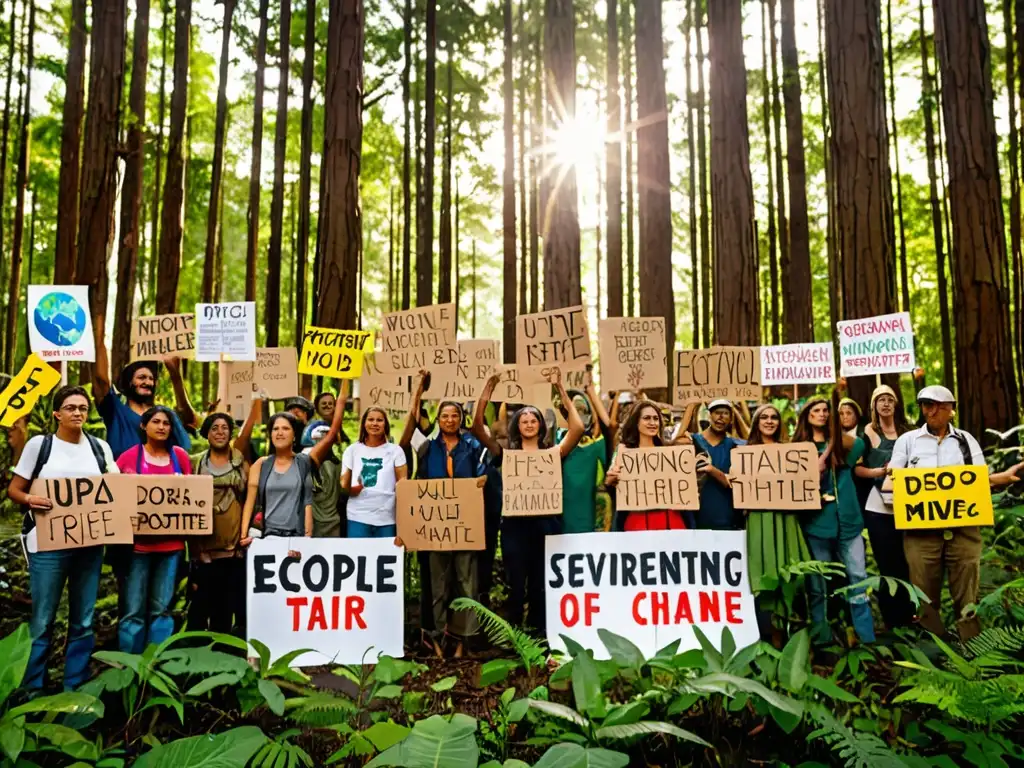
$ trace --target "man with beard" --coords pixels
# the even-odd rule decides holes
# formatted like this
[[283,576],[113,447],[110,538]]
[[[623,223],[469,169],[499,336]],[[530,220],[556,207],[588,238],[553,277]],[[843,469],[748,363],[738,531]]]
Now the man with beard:
[[733,420],[733,408],[729,400],[719,399],[711,402],[708,407],[709,417],[709,426],[701,432],[691,436],[697,452],[707,454],[709,461],[704,463],[698,461],[697,473],[708,476],[700,491],[700,505],[696,520],[698,529],[734,530],[743,528],[743,517],[734,509],[729,475],[731,468],[731,450],[738,445],[744,445],[745,441],[733,438],[729,433]]

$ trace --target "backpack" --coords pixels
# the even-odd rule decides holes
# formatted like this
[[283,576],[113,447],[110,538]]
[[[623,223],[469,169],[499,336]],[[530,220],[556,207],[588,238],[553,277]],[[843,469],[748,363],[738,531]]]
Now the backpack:
[[[264,532],[268,532],[269,524],[266,515],[266,490],[268,481],[273,470],[275,457],[271,455],[266,458],[261,466],[257,494],[257,509],[263,513]],[[300,478],[300,483],[303,487],[310,476],[310,469],[312,461],[308,459],[300,459],[301,454],[297,454],[294,459],[298,467]],[[304,535],[304,530],[294,535]]]
[[[52,450],[54,435],[50,433],[44,436],[29,482],[30,484],[39,477],[43,468],[49,460]],[[82,432],[85,436],[101,474],[107,473],[107,463],[101,442],[87,433]],[[28,507],[23,506],[23,517],[22,534],[27,535],[35,525],[34,518],[32,512]]]
[[951,435],[957,442],[960,448],[964,465],[973,465],[973,455],[969,444],[965,436],[960,431],[951,431]]

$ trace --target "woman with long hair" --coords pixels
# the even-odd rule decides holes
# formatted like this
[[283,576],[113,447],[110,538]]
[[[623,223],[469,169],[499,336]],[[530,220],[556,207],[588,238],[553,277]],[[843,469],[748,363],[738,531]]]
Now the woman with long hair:
[[[864,442],[843,433],[838,418],[838,392],[833,392],[832,403],[822,397],[811,397],[799,414],[793,442],[814,442],[819,452],[821,509],[804,520],[803,527],[809,549],[814,559],[823,562],[838,562],[844,565],[849,584],[856,584],[866,579],[866,555],[862,534],[864,523],[853,480],[853,468],[864,452]],[[826,643],[832,638],[826,614],[825,581],[819,576],[811,576],[808,581],[808,599],[813,624],[812,633],[816,643]],[[869,598],[864,587],[847,592],[854,629],[862,642],[874,642],[875,636]]]
[[[544,538],[548,535],[558,535],[562,530],[560,515],[507,516],[502,519],[502,551],[509,588],[509,621],[517,625],[523,624],[528,603],[530,625],[543,637],[545,633],[544,578]],[[546,447],[547,427],[541,410],[531,405],[524,405],[513,413],[508,422],[508,446],[510,450],[536,451]],[[500,464],[504,450],[484,426],[484,412],[501,377],[501,373],[495,373],[487,381],[476,405],[471,429],[473,434],[488,450],[496,464]],[[567,416],[568,428],[557,446],[563,462],[578,443],[584,432],[583,424],[575,408],[569,408]],[[560,369],[554,366],[549,373],[549,380],[556,388],[562,402],[570,402]]]
[[[177,582],[177,568],[185,548],[183,538],[170,536],[136,537],[124,584],[124,594],[118,632],[120,651],[141,654],[149,643],[159,644],[173,634],[174,624],[171,608]],[[174,428],[174,414],[168,407],[157,405],[145,411],[141,417],[142,444],[128,449],[116,460],[121,473],[145,475],[172,474],[176,475],[191,474],[192,469],[188,453],[176,443]]]
[[[397,481],[407,478],[406,453],[398,446],[390,441],[390,424],[386,411],[378,406],[371,406],[364,411],[361,420],[358,440],[345,450],[342,460],[342,486],[348,494],[347,513],[347,537],[352,538],[394,538],[397,532],[395,512]],[[335,421],[339,422],[340,409],[336,409]]]

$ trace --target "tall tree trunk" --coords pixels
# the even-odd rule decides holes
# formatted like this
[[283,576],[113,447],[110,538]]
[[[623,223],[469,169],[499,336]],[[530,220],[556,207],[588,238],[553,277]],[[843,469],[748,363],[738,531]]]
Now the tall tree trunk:
[[891,115],[892,143],[895,168],[896,194],[896,210],[899,229],[899,269],[902,301],[901,305],[902,311],[910,312],[909,278],[907,260],[906,233],[903,211],[902,182],[900,167],[900,155],[898,127],[896,113],[895,87],[896,75],[894,67],[892,15],[892,0],[887,0],[887,49],[889,108]]
[[269,0],[260,0],[259,9],[259,27],[256,48],[256,64],[254,94],[254,104],[250,168],[248,208],[245,285],[245,300],[255,302],[257,293],[256,283],[257,263],[259,247],[259,232],[261,185],[260,181],[262,153],[265,76],[268,28],[268,10]]
[[453,70],[454,64],[450,40],[447,47],[445,122],[445,131],[442,149],[442,176],[441,219],[439,229],[439,266],[438,303],[449,303],[452,299],[452,126]]
[[708,25],[710,65],[712,199],[715,261],[714,332],[716,343],[727,345],[750,345],[759,343],[758,261],[755,235],[753,197],[749,160],[749,142],[746,115],[746,76],[743,54],[742,18],[741,0],[719,0],[708,5]]
[[[0,146],[0,253],[4,253],[4,234],[5,230],[4,211],[7,207],[6,187],[10,129],[11,105],[11,87],[15,77],[14,72],[16,42],[17,36],[17,17],[16,13],[18,4],[16,0],[11,0],[11,11],[8,31],[9,35],[3,116],[2,121],[2,134]],[[0,259],[0,283],[6,282],[6,259]],[[16,112],[16,116],[20,116],[20,112]],[[24,17],[21,22],[24,26]]]
[[828,118],[828,98],[825,63],[825,19],[824,0],[818,0],[817,10],[818,32],[818,84],[820,107],[823,162],[825,173],[826,205],[826,251],[828,268],[830,300],[829,304],[830,322],[829,327],[834,330],[841,315],[843,304],[843,287],[841,276],[840,254],[836,244],[836,202],[831,141],[831,131]]
[[970,433],[982,434],[984,429],[1017,422],[1019,415],[1008,314],[1009,298],[1004,279],[1007,255],[997,153],[990,54],[984,0],[935,0],[934,4],[936,43],[940,65],[943,111],[947,137],[958,137],[957,141],[948,140],[946,148],[950,179],[950,205],[953,229],[952,252],[955,306],[956,356],[959,389],[958,422]]
[[[422,75],[420,65],[420,51],[418,46],[415,55],[415,69],[417,73],[414,97],[415,166],[415,195],[416,249],[415,270],[417,274],[416,285],[416,302],[419,307],[420,285],[421,281],[418,273],[421,267],[425,265],[426,256],[424,252],[426,247],[425,222],[425,193],[423,179],[423,151],[424,147],[423,138],[423,94]],[[432,262],[431,265],[431,278],[427,281],[432,283]]]
[[[1021,246],[1018,222],[1018,235],[1013,238],[1013,270],[1014,320],[1013,325],[1016,342],[1018,380],[1024,385],[1024,308],[1021,304],[1024,300],[1024,250]],[[1015,66],[1018,100],[1024,113],[1024,0],[1015,0],[1014,6],[1015,20],[1015,38],[1017,58]],[[1022,132],[1018,134],[1017,145],[1019,155],[1021,152],[1021,138],[1024,134],[1024,125],[1022,125]],[[1019,220],[1024,211],[1019,210],[1014,218]],[[1021,182],[1021,169],[1018,169],[1018,189]],[[945,195],[942,200],[945,205]]]
[[533,104],[531,112],[531,145],[534,149],[535,153],[531,161],[531,203],[529,215],[530,241],[530,268],[529,311],[534,314],[539,310],[540,276],[540,228],[543,215],[541,192],[542,163],[540,153],[544,141],[543,92],[544,88],[542,38],[541,7],[540,0],[531,0],[531,17],[534,28],[533,45]]
[[417,272],[417,306],[432,305],[433,269],[434,172],[436,133],[436,100],[437,0],[426,0],[426,31],[424,113],[424,134],[422,199],[423,249],[418,255]]
[[[80,171],[80,155],[81,131],[84,112],[84,81],[86,54],[86,0],[71,0],[71,23],[65,81],[62,127],[60,172],[59,177],[55,249],[54,254],[54,280],[57,285],[73,283],[77,258],[78,198]],[[140,5],[145,5],[146,12],[145,28],[148,32],[148,0],[140,0]],[[148,56],[144,51],[143,60]],[[136,14],[142,16],[141,9]]]
[[696,349],[700,347],[699,280],[697,226],[696,201],[694,110],[692,94],[692,71],[691,38],[697,29],[694,22],[695,0],[686,0],[685,45],[684,61],[685,69],[687,123],[686,124],[686,138],[688,158],[687,183],[691,285],[692,333],[692,348]]
[[[640,315],[645,316],[664,317],[665,321],[666,353],[669,359],[675,343],[675,317],[672,260],[671,184],[667,101],[665,85],[661,0],[636,0],[634,8],[636,21],[635,42],[637,85],[638,160],[639,246],[639,272],[644,277],[640,286]],[[655,393],[655,399],[663,399]]]
[[454,299],[457,323],[457,331],[461,330],[460,311],[461,277],[460,250],[460,198],[457,174],[454,179],[455,192],[454,205],[454,260],[455,268]]
[[633,148],[634,144],[633,107],[633,52],[632,45],[633,37],[631,17],[631,3],[627,1],[622,4],[623,34],[622,46],[624,69],[623,77],[624,91],[624,124],[623,139],[625,143],[625,167],[626,270],[626,316],[634,316],[636,291],[634,227],[634,177]]
[[[776,0],[769,0],[768,5],[771,54],[771,79],[776,201],[779,251],[779,270],[783,277],[782,286],[786,285],[785,278],[790,268],[789,228],[787,216],[783,162],[780,93],[778,66],[779,50],[779,42],[776,30]],[[780,337],[783,320],[779,315],[778,298],[773,298],[773,313],[772,340],[774,344],[780,343]]]
[[[771,122],[771,101],[773,89],[773,83],[769,81],[768,49],[770,36],[768,29],[768,2],[762,1],[762,116],[765,141],[765,162],[767,170],[767,202],[768,216],[767,227],[769,266],[769,277],[766,326],[770,333],[765,335],[766,342],[770,339],[772,344],[778,344],[779,311],[778,268],[778,232],[776,224],[776,206],[773,194],[776,184],[773,163],[774,158]],[[775,142],[779,142],[779,137],[776,133]],[[782,180],[778,179],[778,184],[782,185]]]
[[595,173],[597,181],[595,186],[596,204],[595,237],[596,242],[595,255],[596,297],[595,309],[597,317],[601,319],[602,293],[602,287],[601,240],[602,236],[601,227],[602,201],[602,170],[598,162],[595,166]]
[[413,32],[412,27],[412,0],[405,0],[403,16],[404,33],[403,37],[404,59],[402,78],[403,124],[403,154],[402,181],[403,203],[402,248],[402,293],[401,308],[406,311],[410,306],[411,274],[411,236],[413,227],[412,214],[411,173],[411,158],[410,77],[412,65],[412,55],[411,44]]
[[173,75],[167,155],[167,165],[163,197],[156,310],[158,315],[175,312],[182,253],[183,235],[185,163],[184,152],[185,128],[188,99],[188,83],[192,0],[175,0],[175,30]]
[[350,329],[356,321],[356,289],[361,247],[361,216],[359,198],[359,177],[361,161],[364,32],[364,10],[362,0],[330,0],[325,91],[325,137],[323,213],[321,217],[323,255],[318,297],[319,301],[318,323],[333,328]]
[[[1017,53],[1020,54],[1019,42],[1014,41],[1013,9],[1011,0],[1003,0],[1003,13],[1005,48],[1005,61],[1007,92],[1009,110],[1010,190],[1010,228],[1012,276],[1011,282],[1014,312],[1011,324],[1011,335],[1014,340],[1016,371],[1019,386],[1024,386],[1024,357],[1021,353],[1024,348],[1024,340],[1018,331],[1021,314],[1020,296],[1021,256],[1021,224],[1019,146],[1020,135],[1017,124],[1016,62],[1014,52],[1015,42],[1017,42]],[[1024,2],[1021,8],[1024,12]]]
[[[114,323],[111,361],[114,371],[119,371],[129,363],[131,323],[123,320],[131,319],[134,308],[135,288],[141,237],[146,224],[141,215],[144,187],[144,171],[145,153],[144,140],[146,87],[148,68],[148,44],[150,5],[149,0],[137,0],[133,36],[132,70],[128,96],[130,117],[127,132],[127,154],[122,192],[117,272],[118,286],[115,302],[115,317],[122,321]],[[212,252],[207,255],[211,263],[213,259]]]
[[275,165],[271,207],[271,230],[267,258],[267,278],[265,304],[266,342],[268,346],[278,346],[281,304],[280,299],[284,204],[285,191],[284,182],[285,163],[287,148],[288,103],[289,87],[291,16],[291,0],[281,0],[280,14],[279,77],[274,146]]
[[705,0],[696,0],[697,11],[696,38],[697,72],[698,95],[697,102],[697,140],[700,211],[701,279],[701,301],[702,313],[701,322],[702,344],[704,348],[710,347],[712,326],[711,317],[712,256],[710,237],[709,208],[706,125],[706,95],[704,69],[705,59],[703,47]]
[[313,123],[313,109],[312,88],[314,75],[316,42],[316,0],[307,0],[305,11],[304,54],[302,76],[303,103],[300,130],[300,160],[298,216],[296,242],[296,312],[295,339],[297,345],[301,343],[308,314],[307,286],[308,282],[308,250],[312,215],[311,194]]
[[526,0],[519,0],[516,47],[519,61],[517,138],[518,150],[519,184],[519,287],[519,312],[525,314],[528,309],[528,271],[527,210],[528,202],[525,139],[525,127],[527,107],[526,100],[526,84],[528,76],[528,61],[529,55],[525,37],[524,18]]
[[516,337],[515,326],[516,304],[516,231],[515,188],[514,170],[515,166],[514,104],[512,0],[503,0],[502,6],[504,35],[503,86],[504,109],[503,124],[504,148],[502,214],[503,274],[503,346],[505,363],[513,363],[516,358]]
[[808,212],[807,208],[806,173],[803,139],[803,119],[799,62],[795,33],[795,19],[794,0],[781,0],[781,32],[782,92],[785,105],[788,183],[790,200],[789,231],[789,260],[782,263],[784,338],[785,343],[811,342],[814,338]]
[[148,287],[149,304],[142,313],[155,310],[155,306],[159,221],[164,140],[164,121],[165,117],[168,25],[170,14],[170,4],[165,0],[161,5],[161,64],[159,85],[158,106],[157,138],[155,150],[154,181],[152,197],[150,249],[148,263]]
[[619,49],[617,9],[619,0],[607,0],[606,32],[607,36],[606,99],[607,129],[605,175],[607,210],[607,317],[619,317],[623,314],[622,255],[622,127],[619,69]]
[[395,284],[395,257],[394,216],[395,212],[394,199],[394,188],[392,184],[389,190],[389,216],[388,220],[389,226],[388,271],[388,301],[387,303],[388,311],[391,312],[395,310],[394,302]]
[[476,258],[477,250],[476,241],[474,240],[472,245],[471,260],[473,275],[471,329],[471,336],[475,338],[477,331],[477,271],[476,266],[477,262]]

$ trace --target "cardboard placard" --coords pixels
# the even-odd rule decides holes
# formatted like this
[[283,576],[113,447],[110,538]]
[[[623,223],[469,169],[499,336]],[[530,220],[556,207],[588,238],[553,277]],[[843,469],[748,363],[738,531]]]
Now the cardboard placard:
[[665,319],[656,317],[635,318],[607,318],[599,321],[599,336],[601,379],[602,391],[612,391],[654,389],[668,386],[668,372],[666,350]]
[[36,529],[38,551],[45,552],[111,544],[133,544],[133,531],[130,511],[134,503],[134,485],[128,475],[104,474],[88,477],[49,479],[37,479],[32,482],[29,493],[50,499],[54,504],[50,510],[33,512]]
[[619,472],[616,500],[617,508],[624,511],[637,510],[697,510],[700,504],[697,477],[695,470],[696,456],[692,445],[631,449],[624,446],[620,447],[617,457]]
[[376,343],[375,363],[381,372],[415,375],[421,369],[433,370],[439,366],[452,365],[458,363],[458,352],[456,346],[456,324],[457,316],[454,303],[449,303],[384,314]]
[[95,361],[95,340],[87,285],[28,285],[26,294],[27,302],[28,333],[30,349],[42,359],[48,361],[60,360]]
[[61,380],[61,374],[45,362],[36,353],[30,353],[20,372],[14,377],[0,395],[0,427],[11,427],[21,417],[31,413],[39,399],[49,393]]
[[188,536],[211,534],[213,527],[213,478],[209,475],[124,475],[132,480],[135,497],[135,508],[130,520],[137,536],[159,535]]
[[709,402],[715,399],[723,398],[733,401],[760,400],[762,395],[761,374],[761,355],[759,347],[713,347],[706,350],[685,350],[676,352],[676,372],[674,390],[674,404],[684,406],[692,402]]
[[840,370],[843,377],[906,372],[913,371],[916,365],[915,358],[914,340],[909,311],[875,317],[837,322],[840,352]]
[[397,534],[408,551],[459,551],[482,550],[485,546],[483,489],[479,487],[475,478],[447,478],[424,480],[402,480],[397,483],[396,498]]
[[304,330],[301,356],[298,371],[305,374],[347,379],[359,378],[362,374],[364,353],[373,349],[373,333],[368,331],[339,330],[309,326]]
[[893,475],[893,506],[896,530],[919,530],[974,526],[993,526],[994,518],[988,468],[984,465],[959,465],[933,468],[895,469]]
[[223,303],[196,304],[196,316],[195,339],[196,349],[195,358],[198,362],[229,361],[254,361],[256,357],[256,302],[221,302]]
[[585,370],[591,363],[590,341],[585,310],[581,305],[531,314],[516,316],[516,364],[530,368],[549,368],[557,365],[564,371]]
[[500,342],[493,340],[458,340],[456,347],[459,361],[453,365],[446,365],[430,369],[431,380],[429,389],[424,392],[423,399],[432,401],[451,400],[458,402],[476,401],[495,366],[499,362]]
[[252,391],[265,391],[270,400],[283,400],[297,395],[299,390],[296,350],[292,347],[277,347],[273,348],[258,348],[256,360],[253,366]]
[[[394,546],[393,539],[299,538],[269,537],[252,541],[247,554],[247,635],[250,642],[256,638],[266,645],[273,659],[303,648],[315,649],[296,657],[292,666],[375,663],[382,653],[398,658],[404,656],[404,549]],[[295,550],[300,558],[288,555]]]
[[524,382],[522,377],[532,378],[529,372],[521,366],[499,366],[500,379],[491,398],[495,401],[517,404],[533,405],[544,411],[552,406],[552,386],[547,382]]
[[833,344],[827,342],[822,343],[799,343],[761,347],[761,382],[763,386],[805,384],[834,383],[836,379]]
[[733,502],[736,509],[785,511],[821,509],[820,480],[818,469],[818,450],[812,442],[738,446],[731,451],[731,463]]
[[191,359],[195,358],[195,314],[166,314],[136,318],[132,324],[130,347],[130,362],[141,360],[162,360],[168,357]]
[[669,530],[665,531],[603,532],[545,537],[545,601],[548,647],[565,652],[563,635],[593,651],[596,659],[611,658],[598,632],[603,628],[628,639],[649,659],[672,642],[679,641],[678,652],[702,647],[692,629],[697,625],[714,646],[721,649],[723,632],[728,627],[736,648],[748,647],[759,639],[753,596],[749,585],[745,531]]
[[366,356],[364,362],[363,373],[358,382],[358,396],[360,400],[360,406],[364,411],[367,407],[375,406],[394,411],[407,412],[411,406],[412,397],[410,377],[398,374],[382,373],[376,368],[374,356]]
[[503,490],[503,516],[562,515],[562,469],[560,449],[555,447],[541,450],[504,450],[502,462]]

